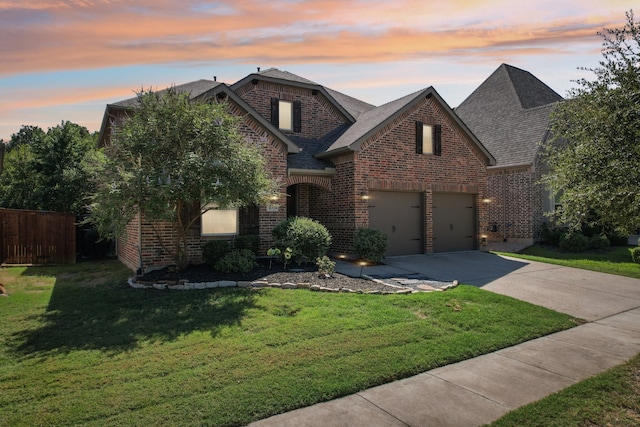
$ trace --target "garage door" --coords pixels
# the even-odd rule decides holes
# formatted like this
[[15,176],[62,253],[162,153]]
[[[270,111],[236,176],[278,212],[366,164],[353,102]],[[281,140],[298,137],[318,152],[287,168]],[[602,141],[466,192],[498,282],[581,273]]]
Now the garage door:
[[386,255],[390,256],[422,253],[424,245],[422,239],[423,234],[422,227],[423,220],[422,193],[400,192],[370,191],[369,196],[369,218],[370,228],[378,229],[385,233],[388,239],[388,246]]
[[469,194],[435,193],[433,196],[433,248],[434,252],[449,252],[471,250],[476,249],[475,234],[475,224],[476,220],[475,199],[474,195]]

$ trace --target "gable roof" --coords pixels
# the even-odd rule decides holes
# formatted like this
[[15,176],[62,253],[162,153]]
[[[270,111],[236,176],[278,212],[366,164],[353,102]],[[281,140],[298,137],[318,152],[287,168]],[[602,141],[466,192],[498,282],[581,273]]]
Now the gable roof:
[[290,85],[309,89],[317,91],[323,94],[349,122],[354,123],[360,114],[368,109],[375,108],[372,105],[334,90],[328,89],[312,81],[289,72],[280,70],[275,68],[271,68],[266,70],[251,74],[232,85],[231,89],[235,91],[248,83],[259,80],[276,83],[286,82]]
[[[201,79],[196,81],[179,85],[172,87],[179,93],[188,93],[191,99],[212,99],[222,94],[230,98],[241,108],[245,111],[265,129],[286,145],[288,153],[298,153],[301,149],[278,129],[260,115],[248,104],[234,92],[226,84],[214,81]],[[109,125],[109,118],[113,110],[126,110],[131,111],[139,106],[139,100],[137,96],[132,98],[126,99],[112,104],[108,104],[105,110],[98,141],[100,145],[104,137]],[[165,93],[168,89],[162,89],[156,93]]]
[[540,145],[548,136],[550,116],[557,102],[563,101],[562,97],[541,81],[528,72],[503,63],[466,99],[455,109],[456,113],[495,157],[497,162],[496,166],[509,166],[534,164]]
[[357,151],[368,138],[393,120],[404,111],[419,102],[423,99],[432,97],[448,112],[451,119],[468,135],[471,140],[480,150],[486,157],[491,165],[495,164],[495,160],[491,154],[467,127],[463,121],[459,118],[437,92],[433,87],[429,87],[395,100],[376,108],[371,109],[364,112],[360,115],[356,123],[351,126],[332,144],[327,148],[326,152],[320,154],[316,157],[323,158],[345,151]]

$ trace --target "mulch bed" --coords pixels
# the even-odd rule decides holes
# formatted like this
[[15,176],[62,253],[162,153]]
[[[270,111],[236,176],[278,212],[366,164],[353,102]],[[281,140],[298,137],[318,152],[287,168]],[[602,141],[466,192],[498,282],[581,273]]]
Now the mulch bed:
[[363,278],[357,278],[335,273],[329,278],[323,277],[317,272],[317,266],[310,264],[304,264],[300,266],[296,264],[288,265],[285,270],[283,263],[275,261],[270,264],[269,259],[258,259],[256,267],[248,273],[221,273],[204,264],[198,265],[191,265],[180,271],[170,268],[165,268],[149,272],[137,278],[138,281],[148,283],[159,283],[167,281],[187,280],[192,283],[223,281],[266,281],[270,283],[306,283],[332,289],[350,289],[356,291],[397,291],[397,288]]

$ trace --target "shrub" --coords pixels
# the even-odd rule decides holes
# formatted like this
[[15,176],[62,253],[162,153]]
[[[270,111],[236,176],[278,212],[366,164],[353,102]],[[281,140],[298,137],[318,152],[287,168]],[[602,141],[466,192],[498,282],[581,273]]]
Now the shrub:
[[585,251],[588,247],[588,238],[582,234],[577,232],[569,231],[562,234],[559,242],[559,246],[561,250],[569,252],[580,252]]
[[634,247],[631,253],[632,259],[634,262],[640,264],[640,247]]
[[628,245],[629,235],[624,233],[616,232],[612,232],[607,234],[607,236],[610,242],[611,246],[626,246]]
[[260,239],[259,235],[249,234],[245,235],[240,235],[236,237],[235,242],[235,246],[234,244],[235,249],[247,249],[251,250],[254,254],[258,254],[260,246]]
[[560,239],[565,230],[552,223],[545,222],[542,224],[541,235],[541,240],[546,243],[556,246],[559,246]]
[[591,237],[588,242],[588,247],[595,250],[602,251],[607,249],[612,245],[606,235],[602,234],[596,234]]
[[323,256],[327,253],[331,243],[331,236],[326,228],[318,222],[309,218],[303,217],[290,217],[277,225],[272,232],[276,246],[282,250],[287,248],[291,248],[292,257],[298,264],[310,260],[314,260]]
[[328,277],[332,275],[335,271],[335,267],[336,263],[326,256],[324,256],[316,259],[316,264],[318,267],[318,274]]
[[216,261],[213,267],[216,270],[225,273],[247,273],[253,269],[256,265],[256,256],[250,249],[234,249]]
[[375,262],[380,262],[384,257],[387,247],[387,236],[379,230],[367,228],[362,228],[355,231],[354,244],[354,248],[358,258],[366,261]]
[[225,240],[212,240],[207,242],[203,245],[202,254],[203,262],[210,266],[214,266],[217,260],[221,258],[231,251],[231,246],[229,242]]

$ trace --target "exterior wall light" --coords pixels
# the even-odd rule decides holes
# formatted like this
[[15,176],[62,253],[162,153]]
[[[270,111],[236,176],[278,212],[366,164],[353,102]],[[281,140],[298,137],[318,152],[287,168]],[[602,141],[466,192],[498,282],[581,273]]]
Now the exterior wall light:
[[363,200],[369,200],[369,196],[366,191],[362,191],[361,194],[362,201]]
[[483,203],[490,203],[491,201],[491,199],[487,197],[483,197],[482,200]]

